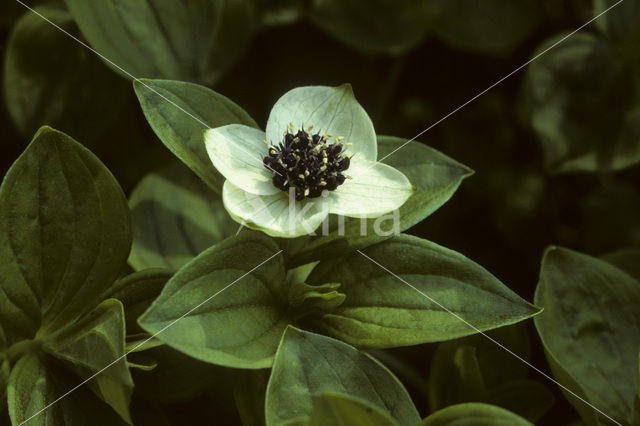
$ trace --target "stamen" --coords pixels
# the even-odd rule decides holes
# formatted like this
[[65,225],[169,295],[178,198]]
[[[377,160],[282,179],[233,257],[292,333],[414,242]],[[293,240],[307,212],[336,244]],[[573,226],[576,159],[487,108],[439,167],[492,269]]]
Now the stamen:
[[329,134],[322,135],[318,132],[314,134],[309,133],[313,126],[304,127],[293,133],[293,123],[289,123],[287,130],[283,134],[283,140],[276,145],[269,143],[268,155],[263,160],[265,167],[274,173],[272,180],[274,186],[283,191],[288,192],[291,187],[295,188],[294,192],[296,200],[301,200],[306,197],[315,198],[334,190],[347,179],[342,173],[350,167],[350,157],[344,154],[343,146],[340,142],[346,139],[341,136],[335,138],[335,142],[329,142],[328,139],[334,137]]

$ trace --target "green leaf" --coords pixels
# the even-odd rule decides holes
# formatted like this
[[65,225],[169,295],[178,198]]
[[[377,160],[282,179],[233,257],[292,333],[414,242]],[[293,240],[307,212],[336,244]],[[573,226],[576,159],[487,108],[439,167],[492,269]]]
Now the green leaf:
[[99,426],[116,426],[126,424],[108,406],[99,400],[84,385],[68,393],[78,385],[78,380],[53,360],[33,353],[29,353],[18,360],[11,372],[7,396],[10,417],[14,425],[21,424],[29,419],[28,426],[84,426],[88,424]]
[[45,126],[35,136],[31,143],[9,170],[0,188],[0,307],[0,322],[17,330],[25,336],[42,336],[56,330],[95,306],[102,291],[112,284],[126,260],[131,242],[130,219],[126,198],[116,180],[102,163],[93,154],[66,135]]
[[379,219],[366,221],[364,236],[361,229],[363,225],[359,219],[346,222],[342,233],[336,229],[326,235],[313,238],[294,254],[289,263],[298,265],[319,259],[334,257],[360,249],[387,239],[395,233],[403,232],[425,219],[450,199],[464,179],[472,175],[472,170],[439,152],[418,142],[412,141],[407,144],[405,139],[378,135],[378,159],[402,172],[416,189],[414,193],[398,211],[398,226],[394,229],[395,217],[386,215]]
[[426,27],[426,2],[421,0],[378,0],[363,2],[356,0],[313,0],[308,16],[312,23],[333,37],[353,48],[366,53],[400,55],[417,46],[423,39]]
[[203,133],[205,129],[218,127],[230,124],[242,124],[258,128],[254,120],[241,108],[229,99],[205,87],[190,83],[167,80],[152,80],[142,79],[134,82],[135,91],[145,116],[155,133],[165,146],[214,190],[220,193],[224,179],[214,168],[205,149]]
[[238,226],[228,215],[219,196],[212,191],[196,176],[182,165],[175,164],[157,172],[146,175],[132,192],[129,202],[132,214],[133,226],[133,243],[129,261],[134,269],[139,270],[155,267],[160,267],[175,271],[206,249],[235,233]]
[[504,408],[521,416],[534,423],[540,420],[551,408],[555,402],[554,394],[545,386],[537,381],[522,379],[509,382],[492,389],[484,402]]
[[237,409],[244,426],[265,426],[265,396],[270,370],[237,370],[234,382],[234,397]]
[[277,352],[267,390],[265,405],[266,409],[266,425],[271,426],[311,414],[314,400],[324,392],[336,392],[363,399],[387,412],[402,425],[413,426],[419,421],[419,416],[407,392],[397,378],[385,367],[372,357],[359,351],[346,343],[289,326],[285,332]]
[[280,337],[288,322],[286,315],[286,282],[282,257],[276,244],[268,237],[258,232],[244,231],[237,236],[227,239],[202,253],[177,272],[167,284],[161,294],[139,320],[139,324],[147,331],[170,346],[190,356],[209,363],[238,368],[266,368],[271,365]]
[[543,15],[540,2],[533,0],[513,1],[509,0],[485,0],[481,2],[474,0],[431,0],[432,26],[434,33],[445,42],[457,49],[478,53],[495,54],[506,54],[514,49],[531,34],[540,22]]
[[137,355],[144,355],[147,359],[155,361],[157,365],[154,369],[146,371],[132,371],[134,382],[136,386],[136,395],[142,396],[148,400],[169,404],[181,403],[194,399],[217,383],[221,383],[228,386],[231,379],[231,371],[227,369],[197,360],[165,345],[135,354],[133,359],[138,359]]
[[323,393],[315,401],[308,426],[342,425],[357,426],[392,426],[399,424],[383,410],[368,401],[337,393]]
[[36,354],[29,354],[19,359],[13,368],[10,375],[7,396],[9,413],[13,424],[21,424],[35,415],[30,424],[43,425],[65,425],[62,409],[62,405],[55,404],[40,413],[38,413],[55,400],[57,395],[51,378],[42,360]]
[[[478,334],[439,344],[432,358],[428,383],[428,390],[429,407],[432,412],[450,405],[466,402],[485,402],[505,408],[533,422],[537,421],[550,409],[554,402],[553,393],[540,383],[524,379],[530,367],[520,359],[529,360],[530,350],[527,329],[522,322],[518,324],[488,331],[485,336]],[[516,358],[512,353],[516,354],[522,359]],[[496,342],[504,347],[498,346]]]
[[113,298],[118,300],[123,304],[125,315],[125,323],[127,331],[127,335],[132,335],[144,332],[137,323],[137,318],[144,313],[161,292],[167,282],[171,277],[171,273],[162,269],[149,269],[132,273],[116,281],[101,297],[103,299]]
[[[313,325],[325,333],[361,348],[380,348],[402,346],[447,340],[515,323],[536,315],[541,310],[518,296],[482,267],[462,255],[431,242],[407,235],[401,235],[363,250],[364,255],[358,252],[321,262],[313,271],[308,280],[309,284],[340,282],[346,300],[333,311],[313,320]],[[448,312],[427,297],[427,295],[450,311]],[[389,269],[395,276],[374,262]]]
[[[633,372],[637,367],[638,348],[640,344],[640,312],[637,301],[640,297],[640,282],[623,271],[604,261],[563,248],[550,247],[545,253],[542,263],[539,281],[534,302],[544,307],[545,312],[534,320],[552,370],[558,381],[583,397],[600,410],[622,423],[629,424],[632,418],[633,400],[637,391]],[[596,424],[594,409],[562,390],[588,425]]]
[[6,407],[6,403],[7,389],[9,381],[10,373],[10,365],[8,359],[0,360],[0,415],[4,415],[4,412]]
[[[601,169],[620,170],[640,161],[640,108],[634,105],[632,74],[614,58],[614,52],[609,44],[588,33],[579,33],[555,47],[530,65],[525,76],[525,106],[530,124],[537,134],[545,154],[545,161],[548,168],[555,172],[593,171]],[[560,35],[546,42],[538,49],[538,54],[560,40]]]
[[285,25],[293,23],[299,20],[303,16],[305,5],[305,0],[254,0],[263,26],[267,27]]
[[[436,398],[447,388],[466,387],[467,383],[463,381],[456,382],[447,372],[457,367],[452,364],[455,353],[459,347],[465,346],[474,348],[478,366],[482,374],[482,379],[488,389],[526,377],[529,368],[526,364],[492,341],[488,337],[496,341],[521,358],[528,361],[531,356],[529,338],[525,322],[488,331],[486,335],[476,334],[439,344],[434,354],[430,367],[430,377],[431,387],[430,398]],[[442,403],[429,406],[432,411],[442,408]],[[461,402],[467,402],[461,400],[453,401],[446,405]]]
[[628,42],[637,41],[640,34],[640,3],[636,0],[626,0],[616,5],[617,1],[613,0],[593,0],[593,10],[594,16],[598,16],[594,23],[602,31],[612,39],[617,42]]
[[72,325],[44,339],[42,349],[46,352],[64,362],[83,379],[91,379],[87,384],[96,395],[112,407],[127,423],[131,423],[129,404],[133,388],[133,382],[126,364],[124,348],[125,329],[123,308],[121,303],[114,299],[108,299],[100,304],[96,309]]
[[[12,119],[23,138],[28,139],[43,125],[49,125],[72,135],[85,143],[95,142],[110,124],[114,123],[120,112],[127,93],[127,84],[107,69],[97,57],[46,20],[18,4],[24,13],[14,26],[5,47],[3,81],[5,104]],[[72,34],[77,34],[77,29],[71,17],[61,5],[50,4],[35,7],[36,12],[44,16],[62,29]]]
[[449,344],[439,345],[430,365],[431,370],[428,383],[429,387],[429,406],[431,412],[454,404],[472,401],[481,401],[485,399],[487,392],[482,373],[476,354],[476,348],[469,345]]
[[[142,0],[132,1],[110,0],[66,0],[66,4],[84,36],[95,50],[105,57],[105,62],[125,77],[163,78],[204,83],[211,86],[233,62],[229,59],[243,49],[249,41],[253,28],[252,17],[253,11],[252,2],[247,0],[189,0],[181,2],[168,2],[161,0]],[[231,25],[236,32],[237,37],[230,37]]]
[[467,424],[471,424],[475,426],[532,426],[532,423],[521,417],[502,408],[482,403],[466,403],[449,407],[439,411],[429,416],[422,421],[419,426],[450,426]]
[[608,253],[602,256],[601,259],[610,263],[634,277],[635,279],[640,281],[640,248],[627,248]]

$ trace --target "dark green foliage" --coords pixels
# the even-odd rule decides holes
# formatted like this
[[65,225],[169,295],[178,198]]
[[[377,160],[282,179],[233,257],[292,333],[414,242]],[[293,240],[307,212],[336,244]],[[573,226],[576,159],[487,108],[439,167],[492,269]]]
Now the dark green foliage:
[[[185,425],[304,426],[587,425],[640,425],[640,1],[634,0],[76,0],[3,0],[0,5],[0,166],[3,179],[0,188],[0,425]],[[204,130],[241,124],[250,135],[266,129],[270,108],[289,89],[314,85],[343,87],[319,106],[306,91],[290,104],[279,104],[275,128],[287,125],[286,114],[328,118],[323,124],[345,129],[354,148],[377,134],[377,160],[405,175],[407,201],[395,212],[362,220],[331,215],[320,233],[293,238],[273,238],[228,213],[224,170],[213,166]],[[362,204],[391,195],[381,184]],[[259,143],[254,154],[263,159],[267,148]],[[243,171],[242,155],[231,166]]]

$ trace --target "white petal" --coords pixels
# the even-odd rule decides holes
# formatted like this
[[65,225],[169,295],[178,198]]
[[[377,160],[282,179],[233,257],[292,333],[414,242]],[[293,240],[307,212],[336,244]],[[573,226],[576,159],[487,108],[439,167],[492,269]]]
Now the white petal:
[[276,103],[270,113],[266,128],[267,139],[274,144],[280,142],[289,124],[292,123],[295,131],[303,127],[313,126],[312,132],[320,131],[323,135],[329,133],[335,137],[344,136],[344,142],[353,144],[347,149],[347,153],[356,153],[360,157],[367,160],[375,161],[377,157],[377,145],[375,131],[372,123],[366,112],[356,100],[354,96],[350,85],[346,84],[338,87],[316,86],[309,86],[296,88],[284,94]]
[[352,177],[330,194],[330,213],[337,214],[349,217],[368,218],[378,217],[401,207],[412,194],[414,189],[410,182],[405,175],[396,169],[386,164],[362,161],[352,161],[348,170],[343,173]]
[[267,148],[264,144],[265,133],[258,129],[238,124],[234,124],[206,130],[204,138],[207,152],[215,168],[228,180],[238,187],[253,194],[270,195],[280,191],[272,184],[273,173],[266,169],[262,161],[267,152]]
[[257,195],[246,192],[239,188],[229,181],[226,181],[223,187],[223,202],[226,209],[236,221],[250,228],[260,230],[271,236],[290,238],[310,234],[320,226],[328,214],[328,202],[323,198],[307,199],[303,201],[290,203],[288,194],[279,190],[277,194],[265,196]]

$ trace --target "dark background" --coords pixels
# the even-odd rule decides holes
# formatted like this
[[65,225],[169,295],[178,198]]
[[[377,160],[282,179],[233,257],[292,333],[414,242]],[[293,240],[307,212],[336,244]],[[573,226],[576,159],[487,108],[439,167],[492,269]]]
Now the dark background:
[[[570,174],[554,174],[549,171],[537,136],[522,118],[523,71],[516,74],[417,139],[475,170],[475,175],[465,181],[450,201],[425,221],[411,229],[409,233],[431,240],[462,253],[485,267],[526,300],[532,301],[544,248],[553,244],[594,255],[640,244],[640,168],[632,167],[616,173],[602,172]],[[377,133],[411,138],[531,58],[535,50],[551,36],[577,28],[592,17],[591,1],[544,1],[543,16],[532,31],[510,51],[496,54],[476,53],[454,48],[427,33],[423,42],[405,55],[395,56],[362,53],[333,38],[305,20],[257,31],[246,53],[213,88],[241,105],[264,127],[272,103],[289,88],[311,84],[334,85],[351,82],[357,98],[372,117]],[[149,129],[131,89],[122,111],[112,125],[99,133],[89,146],[106,164],[118,179],[127,194],[145,173],[175,160]],[[4,173],[26,146],[28,138],[20,137],[3,104],[0,113],[0,175]],[[578,415],[550,382],[531,371],[530,377],[546,384],[556,395],[556,404],[539,424],[567,424]],[[425,375],[433,344],[394,351],[400,356],[411,360]],[[171,416],[193,416],[193,423],[205,420],[192,410],[211,403],[200,400],[170,408]],[[531,326],[534,365],[549,371],[540,345]],[[11,20],[7,11],[4,26],[0,31],[0,55],[4,55]],[[416,404],[424,416],[427,410],[424,400],[416,396]],[[584,31],[596,32],[592,25]],[[595,118],[584,117],[585,123]]]

